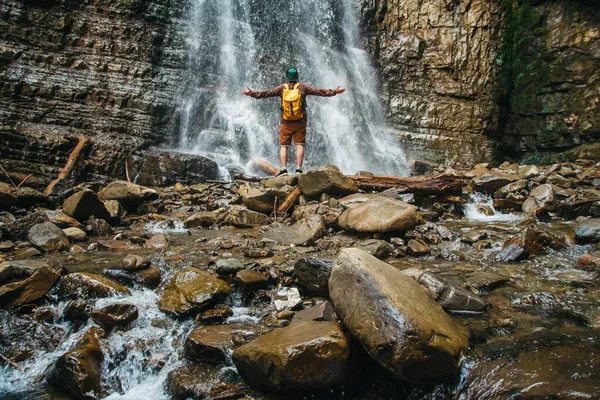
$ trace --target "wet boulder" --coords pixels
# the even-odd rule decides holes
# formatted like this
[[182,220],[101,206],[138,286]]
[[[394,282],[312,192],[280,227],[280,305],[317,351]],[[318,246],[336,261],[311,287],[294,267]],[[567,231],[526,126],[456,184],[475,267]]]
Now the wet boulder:
[[236,259],[232,258],[230,259],[221,259],[216,262],[216,272],[219,276],[223,276],[230,275],[237,273],[237,272],[246,269],[243,263]]
[[524,178],[529,179],[539,175],[540,172],[538,167],[534,165],[522,165],[524,166],[520,166],[517,170],[518,175],[522,176]]
[[495,192],[501,188],[513,182],[515,182],[521,179],[521,176],[509,174],[505,173],[495,172],[493,173],[487,173],[473,180],[473,184],[475,191],[484,193],[492,195]]
[[158,287],[162,280],[162,273],[158,267],[152,266],[144,269],[132,271],[117,269],[107,269],[103,271],[103,274],[112,279],[124,285],[129,286],[139,285],[153,289]]
[[513,237],[505,242],[501,251],[496,254],[495,261],[507,263],[512,262],[520,261],[528,259],[530,255],[536,252],[542,246],[535,244],[529,239],[522,237]]
[[281,189],[287,186],[296,186],[298,182],[298,175],[294,174],[292,175],[284,175],[266,179],[261,182],[265,188],[277,189]]
[[16,202],[16,192],[13,186],[3,182],[0,182],[0,210],[9,210]]
[[123,270],[130,271],[136,271],[145,269],[150,266],[151,262],[149,258],[142,255],[132,254],[128,254],[121,262]]
[[284,191],[276,189],[259,189],[244,187],[239,189],[239,193],[242,197],[243,204],[250,210],[262,213],[268,215],[272,213],[276,207],[275,204],[279,205],[284,202],[288,195],[288,193]]
[[493,198],[505,198],[511,193],[519,192],[524,189],[528,187],[528,182],[525,178],[517,181],[510,183],[500,188],[493,193]]
[[232,206],[224,215],[221,222],[244,228],[257,227],[268,225],[269,221],[268,216],[264,214],[257,212],[249,210],[247,208],[240,206]]
[[234,348],[232,340],[233,330],[233,325],[208,325],[197,328],[191,331],[185,341],[184,350],[186,358],[198,362],[214,364],[223,363],[226,361],[228,352]]
[[71,298],[76,299],[101,298],[109,297],[115,295],[129,295],[130,293],[126,287],[115,281],[107,277],[93,273],[83,272],[71,273],[63,277],[61,281],[61,285],[64,290]]
[[381,232],[406,231],[414,228],[416,224],[416,207],[402,201],[389,198],[377,195],[354,195],[343,198],[339,201],[343,204],[348,204],[347,209],[342,213],[338,219],[338,224],[342,229],[361,232],[368,232],[372,233]]
[[237,287],[248,291],[252,291],[268,287],[268,280],[264,273],[252,270],[242,270],[237,272],[233,282]]
[[317,240],[325,235],[326,231],[325,225],[321,216],[317,215],[309,215],[290,226],[282,224],[275,224],[271,226],[269,230],[265,232],[264,237],[275,241],[281,244],[286,245],[311,246]]
[[334,322],[323,322],[303,321],[265,335],[245,345],[238,348],[233,352],[232,359],[239,373],[249,385],[258,389],[283,391],[324,389],[344,383],[348,377],[350,349],[349,341],[339,325]]
[[231,291],[229,284],[219,278],[213,273],[201,270],[194,267],[189,267],[180,271],[173,277],[159,300],[159,309],[164,312],[180,315],[200,308],[223,298],[228,295]]
[[294,272],[299,285],[311,293],[320,296],[328,297],[329,293],[328,282],[334,262],[330,260],[309,257],[298,260],[294,266]]
[[93,216],[100,219],[106,219],[110,218],[110,215],[106,209],[105,205],[99,200],[97,195],[91,190],[85,189],[74,194],[65,200],[63,204],[63,209],[64,213],[77,220],[82,222],[87,220]]
[[199,399],[208,399],[211,391],[206,382],[211,382],[217,380],[219,376],[219,367],[203,364],[192,363],[173,369],[168,375],[166,381],[166,388],[170,399],[178,400]]
[[544,208],[549,211],[555,211],[557,204],[555,193],[552,185],[548,184],[543,184],[538,186],[531,191],[529,196],[523,204],[522,209],[523,212],[528,213],[531,209],[538,208]]
[[76,299],[68,302],[65,306],[62,317],[65,321],[84,322],[88,320],[91,313],[94,310],[92,305],[86,300]]
[[117,200],[127,211],[134,211],[144,202],[158,199],[158,193],[152,189],[125,181],[114,181],[98,192],[98,196],[100,200]]
[[423,240],[419,239],[410,239],[407,245],[407,254],[417,257],[426,255],[430,253],[431,251],[429,247]]
[[198,324],[206,325],[217,324],[223,324],[227,319],[233,315],[233,311],[230,307],[223,305],[219,305],[212,309],[207,310],[202,312],[197,315],[195,319]]
[[83,337],[72,349],[65,353],[55,362],[53,366],[46,371],[45,376],[49,384],[58,390],[67,394],[75,399],[82,399],[86,400],[98,398],[102,396],[102,363],[104,359],[104,355],[102,351],[97,328],[92,327],[87,331]]
[[44,222],[46,223],[37,224],[32,227],[31,228],[28,235],[28,239],[35,247],[44,251],[45,252],[51,252],[70,249],[70,244],[69,240],[63,231],[55,225],[49,222]]
[[52,223],[56,225],[62,229],[65,229],[71,227],[76,227],[82,229],[84,227],[80,222],[73,218],[69,216],[63,212],[56,210],[43,210],[42,212],[47,221]]
[[298,180],[298,184],[301,190],[304,195],[313,198],[318,198],[322,193],[326,193],[330,195],[346,195],[358,192],[358,187],[356,183],[349,178],[344,176],[340,170],[334,166],[330,165],[311,170],[299,176]]
[[439,276],[426,272],[415,278],[417,282],[424,288],[432,299],[442,306],[443,310],[456,312],[458,311],[481,312],[485,310],[486,304],[482,298],[463,288]]
[[45,296],[47,292],[51,289],[61,276],[62,269],[59,267],[53,267],[49,265],[45,265],[38,269],[30,276],[27,279],[7,284],[0,286],[0,308],[15,308],[25,304],[34,302]]
[[574,228],[575,236],[575,240],[579,243],[593,243],[600,242],[600,218],[593,218],[577,223]]
[[123,327],[128,325],[138,318],[138,309],[134,304],[126,303],[114,303],[92,311],[90,315],[93,320],[104,328],[111,329],[116,326]]
[[396,377],[410,383],[420,385],[431,384],[448,379],[456,375],[458,371],[457,361],[468,344],[468,331],[444,312],[441,306],[433,301],[422,287],[410,277],[391,266],[355,248],[341,250],[336,260],[329,283],[330,297],[337,315],[352,335],[360,342],[370,355],[374,359]]

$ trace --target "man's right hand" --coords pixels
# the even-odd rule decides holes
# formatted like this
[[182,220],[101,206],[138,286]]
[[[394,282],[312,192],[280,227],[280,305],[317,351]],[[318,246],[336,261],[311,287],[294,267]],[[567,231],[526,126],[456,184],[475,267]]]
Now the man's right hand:
[[249,88],[248,88],[241,93],[247,96],[252,96],[252,95],[254,92]]

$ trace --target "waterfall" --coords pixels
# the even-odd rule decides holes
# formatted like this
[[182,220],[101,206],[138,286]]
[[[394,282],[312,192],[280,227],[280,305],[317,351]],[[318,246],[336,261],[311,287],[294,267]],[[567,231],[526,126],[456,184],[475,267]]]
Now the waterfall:
[[254,90],[269,89],[283,83],[286,69],[294,67],[299,70],[301,81],[315,87],[334,88],[339,85],[348,88],[346,93],[330,98],[308,97],[306,102],[309,121],[305,164],[308,169],[334,163],[346,173],[366,170],[382,174],[407,175],[405,156],[385,122],[385,114],[378,95],[376,77],[368,53],[360,48],[357,2],[353,0],[303,0],[299,1],[255,0],[193,0],[188,40],[189,52],[187,86],[183,97],[179,150],[208,156],[217,160],[220,165],[245,165],[251,158],[262,157],[278,166],[280,106],[278,98],[258,100],[241,95],[241,91],[249,87]]

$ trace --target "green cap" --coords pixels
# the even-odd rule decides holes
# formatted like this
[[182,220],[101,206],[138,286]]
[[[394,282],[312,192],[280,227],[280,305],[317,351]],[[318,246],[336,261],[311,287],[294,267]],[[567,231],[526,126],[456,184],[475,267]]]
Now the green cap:
[[296,68],[291,68],[287,70],[286,75],[287,81],[291,82],[295,82],[299,81],[299,77],[298,72]]

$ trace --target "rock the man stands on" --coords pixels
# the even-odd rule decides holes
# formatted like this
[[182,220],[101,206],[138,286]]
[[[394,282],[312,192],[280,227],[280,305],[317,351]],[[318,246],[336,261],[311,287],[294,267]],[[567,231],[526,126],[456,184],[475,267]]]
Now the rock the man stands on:
[[287,174],[287,168],[286,168],[288,148],[291,144],[292,138],[296,147],[296,154],[297,166],[296,173],[302,173],[302,167],[304,159],[304,147],[306,139],[307,118],[305,97],[309,95],[325,97],[330,97],[345,92],[346,89],[339,86],[335,89],[330,89],[314,88],[299,81],[298,71],[294,68],[289,68],[286,74],[287,82],[269,90],[258,91],[254,91],[249,88],[242,92],[244,95],[259,99],[271,97],[281,97],[282,101],[282,116],[279,139],[280,147],[280,157],[281,169],[277,176]]

